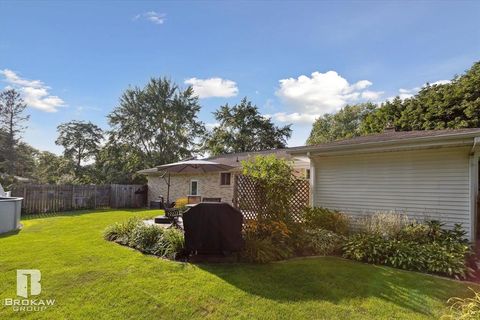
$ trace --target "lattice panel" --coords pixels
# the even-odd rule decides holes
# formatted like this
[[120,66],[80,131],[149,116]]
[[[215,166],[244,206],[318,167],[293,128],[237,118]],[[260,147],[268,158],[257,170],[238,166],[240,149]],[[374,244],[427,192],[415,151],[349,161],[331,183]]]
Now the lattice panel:
[[[251,177],[243,175],[236,175],[234,183],[234,197],[233,202],[235,207],[239,209],[243,213],[245,222],[252,220],[257,220],[258,215],[265,207],[265,193],[260,185]],[[289,203],[289,212],[297,220],[301,218],[300,214],[303,208],[309,204],[309,196],[310,192],[309,187],[309,182],[306,180],[301,180],[299,179],[295,181],[296,191],[292,196]]]

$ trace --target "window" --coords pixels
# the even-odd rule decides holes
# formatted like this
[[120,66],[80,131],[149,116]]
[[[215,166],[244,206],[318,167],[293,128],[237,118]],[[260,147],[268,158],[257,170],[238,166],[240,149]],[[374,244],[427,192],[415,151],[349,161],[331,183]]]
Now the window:
[[190,187],[190,195],[198,195],[198,181],[196,180],[191,180]]
[[230,185],[231,183],[231,173],[221,173],[220,176],[220,185]]

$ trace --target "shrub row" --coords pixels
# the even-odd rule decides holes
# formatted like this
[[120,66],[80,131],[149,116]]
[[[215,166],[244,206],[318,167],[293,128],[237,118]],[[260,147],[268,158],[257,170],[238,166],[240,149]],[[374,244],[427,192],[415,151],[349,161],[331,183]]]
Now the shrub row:
[[121,223],[116,223],[107,227],[104,232],[104,239],[116,242],[136,249],[142,252],[170,259],[176,259],[183,253],[184,245],[184,237],[183,232],[177,229],[173,228],[166,229],[155,225],[147,225],[137,218],[133,218]]
[[304,213],[302,221],[282,220],[265,218],[247,224],[244,235],[245,241],[245,249],[242,256],[247,261],[264,263],[269,261],[282,260],[295,256],[343,254],[344,258],[370,263],[387,265],[403,269],[437,274],[456,277],[465,277],[468,271],[466,261],[471,251],[466,236],[460,225],[456,225],[452,230],[445,229],[443,225],[437,221],[429,221],[420,223],[410,220],[404,215],[393,213],[377,213],[360,220],[358,224],[359,233],[348,236],[350,226],[347,216],[337,211],[323,208],[307,208]]
[[296,221],[288,219],[279,219],[279,215],[254,221],[247,224],[244,233],[245,245],[245,249],[242,254],[243,259],[247,261],[263,263],[277,260],[281,260],[296,256],[321,255],[331,255],[341,253],[341,248],[345,238],[342,236],[348,232],[348,220],[346,216],[337,211],[320,208],[309,208],[305,210],[302,221]]
[[343,256],[346,258],[371,263],[389,265],[397,268],[464,278],[468,271],[466,260],[471,250],[465,237],[465,233],[458,224],[453,230],[446,230],[438,221],[432,221],[425,223],[417,223],[413,222],[391,233],[379,232],[368,230],[354,235],[348,238],[343,247]]
[[306,228],[311,229],[323,229],[328,230],[337,234],[343,235],[347,235],[349,231],[349,221],[348,217],[344,214],[336,210],[332,210],[320,207],[307,207],[304,211],[302,216]]

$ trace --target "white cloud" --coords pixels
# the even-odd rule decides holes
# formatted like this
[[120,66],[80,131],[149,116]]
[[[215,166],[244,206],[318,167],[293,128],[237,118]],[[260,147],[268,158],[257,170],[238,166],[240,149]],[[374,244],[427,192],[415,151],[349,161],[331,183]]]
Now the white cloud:
[[217,97],[232,97],[237,95],[239,90],[238,89],[236,82],[220,78],[199,79],[195,78],[191,78],[184,81],[184,83],[192,86],[194,91],[200,98]]
[[382,91],[374,91],[366,90],[361,93],[361,98],[370,101],[376,101],[385,93]]
[[305,113],[300,113],[296,112],[292,113],[279,112],[272,115],[271,116],[273,119],[280,122],[293,123],[312,124],[318,117],[318,115]]
[[49,91],[50,87],[46,86],[41,80],[30,80],[22,78],[19,75],[13,71],[5,68],[4,70],[0,70],[0,72],[5,78],[5,82],[9,83],[8,87],[12,87],[18,89],[22,96],[26,104],[30,107],[38,109],[47,112],[56,112],[59,107],[65,106],[65,102],[59,97],[54,95],[50,95]]
[[429,84],[431,85],[440,85],[447,84],[451,82],[451,80],[439,80],[437,81],[436,81],[432,83]]
[[[408,89],[402,88],[399,89],[397,95],[400,99],[404,100],[412,97],[418,93],[421,89],[427,86],[427,82],[421,86]],[[431,86],[436,85],[442,85],[447,84],[451,82],[450,80],[440,80],[430,83]],[[397,96],[394,97],[390,97],[385,100],[391,101]]]
[[422,87],[414,87],[416,88],[407,89],[401,88],[399,89],[399,93],[398,95],[402,100],[410,98],[414,96],[421,88]]
[[83,115],[84,112],[94,111],[95,112],[99,112],[103,109],[100,108],[88,106],[77,106],[75,109],[75,114],[76,116],[80,116]]
[[288,122],[312,123],[315,119],[324,114],[337,111],[347,104],[352,103],[370,100],[378,100],[384,92],[379,91],[365,90],[373,84],[367,80],[362,80],[351,84],[344,78],[334,71],[330,71],[323,73],[317,71],[308,76],[302,75],[297,78],[291,78],[279,80],[280,86],[276,93],[280,97],[287,107],[291,109],[291,113],[280,112],[272,116],[278,121]]
[[148,21],[159,25],[164,23],[166,18],[166,14],[162,13],[158,13],[154,11],[149,11],[144,13],[138,14],[133,17],[133,21],[135,21],[141,19],[141,18]]

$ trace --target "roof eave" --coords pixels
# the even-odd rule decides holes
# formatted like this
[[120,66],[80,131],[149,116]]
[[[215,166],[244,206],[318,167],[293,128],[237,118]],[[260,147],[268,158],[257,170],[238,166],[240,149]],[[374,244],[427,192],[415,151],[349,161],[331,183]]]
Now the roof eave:
[[154,174],[158,172],[158,169],[156,168],[150,168],[146,169],[143,169],[136,172],[137,174],[141,174],[145,175]]

